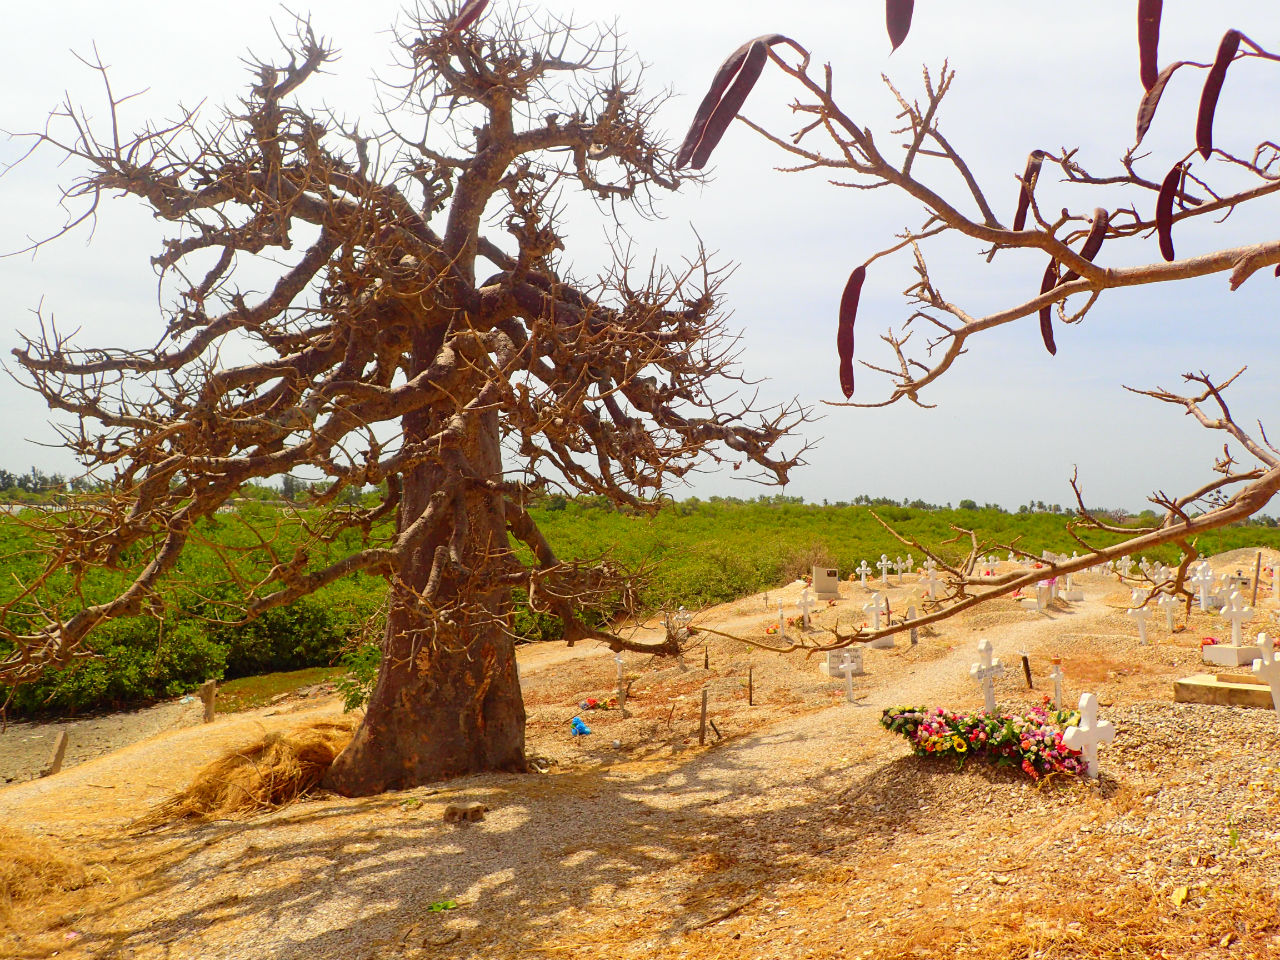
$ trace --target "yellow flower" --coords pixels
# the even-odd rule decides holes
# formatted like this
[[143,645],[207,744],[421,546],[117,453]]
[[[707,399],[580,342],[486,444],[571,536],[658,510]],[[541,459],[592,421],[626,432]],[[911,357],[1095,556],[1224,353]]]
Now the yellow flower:
[[957,738],[953,741],[955,750],[960,753],[963,753],[967,751],[967,745],[964,740]]

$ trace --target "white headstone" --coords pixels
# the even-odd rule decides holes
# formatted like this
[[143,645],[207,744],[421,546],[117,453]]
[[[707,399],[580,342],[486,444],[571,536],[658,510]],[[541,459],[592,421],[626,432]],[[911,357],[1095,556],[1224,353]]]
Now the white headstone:
[[1244,605],[1241,595],[1237,592],[1233,592],[1220,615],[1231,622],[1232,630],[1231,645],[1238,646],[1242,645],[1242,625],[1253,617],[1253,609]]
[[861,586],[865,589],[867,587],[866,578],[872,571],[864,558],[859,567],[855,569],[855,573],[859,574]]
[[994,677],[1003,676],[1005,671],[1000,661],[992,658],[992,646],[989,640],[984,639],[979,645],[980,662],[972,665],[970,673],[972,679],[979,683],[983,691],[986,711],[993,714],[997,708],[994,690]]
[[1252,665],[1253,674],[1268,684],[1270,689],[1274,709],[1280,716],[1280,660],[1276,659],[1273,641],[1266,633],[1260,633],[1257,640],[1260,656]]
[[878,632],[881,628],[881,614],[887,611],[887,605],[879,592],[874,592],[870,603],[864,605],[863,612],[870,612],[873,616],[873,630]]
[[888,572],[893,566],[893,562],[888,560],[887,555],[882,554],[880,559],[875,566],[881,571],[881,582],[882,586],[887,588],[889,586],[888,577]]
[[811,571],[811,576],[814,592],[818,600],[839,599],[839,572],[837,568],[819,567],[814,566]]
[[858,676],[864,675],[864,664],[863,651],[861,645],[827,651],[827,660],[825,672],[830,677],[842,676],[842,667],[846,662],[853,663],[853,675]]
[[1094,778],[1098,777],[1097,758],[1097,747],[1099,743],[1113,741],[1115,737],[1115,729],[1112,723],[1097,720],[1098,705],[1096,696],[1091,693],[1083,693],[1079,702],[1080,721],[1078,725],[1069,726],[1063,734],[1063,743],[1068,747],[1081,753],[1085,761],[1087,776]]

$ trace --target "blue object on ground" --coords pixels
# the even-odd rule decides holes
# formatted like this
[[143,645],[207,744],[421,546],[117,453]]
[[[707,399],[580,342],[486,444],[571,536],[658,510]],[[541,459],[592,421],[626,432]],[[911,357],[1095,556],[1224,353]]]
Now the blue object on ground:
[[592,731],[588,728],[580,717],[575,716],[571,722],[571,731],[573,736],[584,735],[589,735]]

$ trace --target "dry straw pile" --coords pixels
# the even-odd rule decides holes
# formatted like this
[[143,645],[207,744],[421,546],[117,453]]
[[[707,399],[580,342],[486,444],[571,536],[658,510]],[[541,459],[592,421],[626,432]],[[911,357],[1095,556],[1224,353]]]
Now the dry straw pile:
[[38,902],[52,895],[82,888],[90,882],[85,867],[78,861],[66,856],[56,847],[24,832],[0,826],[0,923],[8,923],[12,920],[14,908]]
[[345,717],[318,721],[286,733],[273,733],[208,765],[200,771],[186,790],[158,806],[139,821],[141,826],[154,826],[171,820],[190,819],[212,820],[231,818],[277,808],[292,802],[317,786],[336,757],[351,739],[357,719]]

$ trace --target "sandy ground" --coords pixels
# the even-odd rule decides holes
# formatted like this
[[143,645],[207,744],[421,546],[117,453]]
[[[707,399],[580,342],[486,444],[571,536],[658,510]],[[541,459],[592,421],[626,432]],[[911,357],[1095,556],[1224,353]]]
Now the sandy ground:
[[[1200,669],[1199,638],[1221,634],[1222,620],[1198,613],[1175,635],[1152,623],[1152,646],[1140,647],[1122,610],[1129,592],[1109,577],[1084,577],[1086,600],[1037,614],[1002,600],[923,635],[919,645],[866,651],[868,674],[855,680],[856,704],[845,703],[844,684],[819,675],[817,660],[714,639],[679,665],[627,654],[631,713],[587,711],[592,736],[571,738],[566,727],[583,697],[608,695],[615,681],[613,658],[601,647],[531,649],[521,654],[530,750],[550,772],[542,776],[486,775],[364,800],[322,797],[253,819],[139,833],[130,822],[183,785],[202,764],[261,735],[341,710],[337,702],[221,717],[214,724],[169,730],[43,780],[0,788],[0,819],[80,853],[106,880],[33,910],[0,941],[0,955],[145,958],[457,958],[592,955],[623,957],[1272,957],[1280,954],[1276,893],[1280,877],[1280,739],[1272,711],[1173,704],[1171,682]],[[1006,709],[1040,702],[1049,655],[1063,656],[1070,702],[1084,689],[1096,692],[1119,737],[1104,753],[1102,781],[1037,784],[1005,772],[921,760],[877,725],[882,708],[899,704],[978,708],[982,698],[967,674],[984,637],[1010,668],[997,690]],[[771,616],[759,595],[704,613],[704,624],[761,640]],[[843,600],[819,613],[819,624],[860,619],[870,592],[846,583]],[[455,799],[483,799],[492,809],[482,824],[444,824],[443,806]],[[703,688],[720,735],[699,747],[696,734]],[[890,593],[896,609],[920,594],[910,576]],[[1274,602],[1260,601],[1252,632],[1275,624]],[[1018,660],[1022,650],[1031,658],[1038,689],[1027,691]],[[770,592],[769,605],[795,602],[798,584]],[[746,703],[749,672],[756,704]]]

